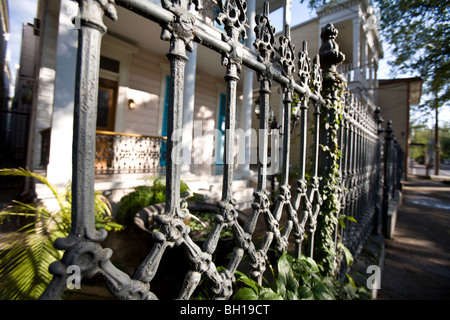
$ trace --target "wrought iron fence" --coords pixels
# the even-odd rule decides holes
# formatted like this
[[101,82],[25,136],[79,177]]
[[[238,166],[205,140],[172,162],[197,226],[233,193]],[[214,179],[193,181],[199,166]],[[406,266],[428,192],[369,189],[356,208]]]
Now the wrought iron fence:
[[[348,227],[341,230],[344,244],[354,256],[358,256],[364,244],[374,227],[374,219],[376,219],[377,207],[381,200],[380,194],[382,186],[381,175],[383,162],[381,157],[382,153],[381,147],[382,143],[379,133],[382,120],[379,115],[379,109],[373,112],[356,100],[350,93],[345,96],[345,104],[340,131],[339,143],[341,152],[340,167],[342,186],[341,206],[342,204],[342,216],[355,218],[356,223],[348,223]],[[341,271],[345,271],[344,267]]]
[[166,138],[162,137],[145,136],[136,134],[129,134],[101,131],[96,131],[96,138],[95,174],[110,174],[133,173],[164,173],[166,156],[164,151],[166,143]]
[[[232,296],[234,275],[242,263],[245,255],[249,261],[249,275],[260,283],[267,269],[266,263],[270,247],[279,253],[293,248],[293,255],[314,255],[314,248],[323,245],[313,242],[323,214],[331,214],[336,218],[344,214],[357,220],[353,227],[342,230],[337,222],[334,228],[335,245],[342,241],[356,255],[369,234],[378,228],[383,183],[389,183],[391,170],[383,176],[382,160],[384,140],[380,136],[383,132],[380,119],[353,97],[344,93],[345,79],[336,72],[336,66],[345,59],[336,42],[337,30],[329,24],[322,33],[323,45],[311,64],[305,44],[298,56],[298,82],[294,81],[296,52],[290,40],[289,26],[280,38],[280,46],[275,45],[274,28],[270,25],[268,4],[265,5],[264,12],[256,17],[255,39],[256,56],[243,46],[242,39],[246,39],[246,0],[219,1],[221,11],[217,20],[224,28],[221,40],[206,32],[201,23],[187,10],[190,4],[201,10],[200,0],[162,0],[162,7],[144,0],[116,0],[116,4],[162,25],[162,39],[171,42],[168,56],[171,71],[170,84],[166,170],[166,199],[164,211],[155,218],[159,225],[153,236],[153,246],[133,277],[114,266],[111,261],[112,251],[99,245],[107,236],[106,230],[96,230],[94,222],[94,184],[96,145],[95,127],[89,119],[96,119],[96,98],[101,37],[107,31],[102,21],[104,15],[117,20],[113,2],[80,0],[80,20],[77,75],[74,118],[72,229],[68,237],[55,241],[57,249],[65,250],[63,258],[49,266],[53,278],[41,299],[58,299],[66,287],[68,266],[77,264],[84,279],[99,274],[104,276],[108,288],[115,297],[122,299],[156,299],[159,292],[153,292],[151,286],[163,256],[173,247],[184,247],[189,266],[177,298],[190,299],[202,279],[208,279],[214,299],[228,299]],[[187,59],[186,53],[195,41],[217,52],[226,68],[224,76],[227,88],[224,161],[222,197],[218,204],[214,227],[202,246],[192,240],[189,227],[183,223],[188,213],[185,202],[180,198],[181,151],[178,147],[179,139],[171,139],[173,133],[182,129],[184,72]],[[250,215],[244,223],[240,222],[239,212],[235,209],[232,188],[234,167],[237,90],[240,69],[243,65],[256,72],[259,84],[260,128],[264,132],[259,141],[258,180]],[[275,82],[282,87],[284,112],[283,127],[283,153],[279,191],[272,207],[268,188],[269,102],[271,88]],[[295,187],[289,186],[291,114],[294,92],[299,96],[299,119],[301,127],[299,175]],[[213,260],[221,231],[225,228],[231,228],[234,235],[234,245],[227,265],[219,269]],[[334,193],[339,204],[334,211],[326,213],[323,188],[327,186],[329,176],[333,177]],[[312,105],[314,109],[313,122],[314,134],[307,135],[308,108]],[[308,145],[312,146],[313,154],[312,166],[307,169],[306,150]],[[265,231],[261,240],[254,236],[258,223],[265,223]],[[272,63],[276,50],[280,55],[281,72]],[[336,270],[340,262],[336,257]]]

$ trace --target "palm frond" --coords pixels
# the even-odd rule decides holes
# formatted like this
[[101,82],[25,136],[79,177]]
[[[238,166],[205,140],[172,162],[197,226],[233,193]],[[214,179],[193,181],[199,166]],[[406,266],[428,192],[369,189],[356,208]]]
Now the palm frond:
[[10,234],[1,240],[0,265],[0,299],[22,299],[20,300],[36,299],[40,296],[51,279],[51,276],[48,270],[49,265],[54,261],[62,257],[62,252],[57,250],[53,245],[53,241],[47,235],[42,232],[29,232],[34,230],[29,229],[27,232],[15,232]]
[[[44,206],[37,204],[30,204],[16,201],[0,213],[0,223],[11,216],[34,217],[33,221],[23,226],[15,232],[9,234],[0,240],[0,299],[37,299],[43,292],[51,280],[52,276],[47,269],[51,263],[62,258],[63,252],[56,249],[53,244],[57,238],[64,238],[69,235],[71,226],[72,198],[70,184],[65,188],[64,192],[59,193],[48,181],[46,177],[21,168],[19,169],[0,169],[0,175],[11,175],[35,178],[45,184],[51,191],[58,202],[59,210],[51,212]],[[96,226],[109,230],[122,230],[123,226],[114,222],[111,212],[111,207],[107,199],[97,192],[95,198],[95,210]]]

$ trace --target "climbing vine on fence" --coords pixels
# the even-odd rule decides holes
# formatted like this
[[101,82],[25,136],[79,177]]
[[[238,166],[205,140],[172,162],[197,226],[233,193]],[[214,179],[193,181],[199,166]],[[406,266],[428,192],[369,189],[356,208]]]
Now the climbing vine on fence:
[[322,94],[325,102],[322,106],[321,114],[322,118],[320,122],[322,138],[320,142],[321,161],[322,179],[320,186],[320,194],[322,195],[323,203],[321,207],[321,213],[318,215],[317,228],[315,235],[315,248],[314,257],[320,267],[324,273],[329,275],[333,274],[336,270],[339,253],[337,249],[338,234],[337,231],[339,214],[341,209],[340,194],[342,192],[341,177],[339,162],[341,155],[338,138],[338,134],[342,120],[342,116],[344,105],[343,97],[346,86],[346,80],[335,71],[330,70],[324,77],[324,83]]

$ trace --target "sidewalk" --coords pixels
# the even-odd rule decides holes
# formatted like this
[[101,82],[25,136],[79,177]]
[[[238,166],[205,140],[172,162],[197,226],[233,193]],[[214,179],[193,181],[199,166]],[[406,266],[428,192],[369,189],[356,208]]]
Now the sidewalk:
[[385,239],[385,262],[381,282],[381,289],[378,294],[377,300],[413,300],[417,299],[432,300],[450,299],[450,182],[446,183],[412,176],[404,183],[403,196],[403,201],[397,212],[397,221],[393,239]]

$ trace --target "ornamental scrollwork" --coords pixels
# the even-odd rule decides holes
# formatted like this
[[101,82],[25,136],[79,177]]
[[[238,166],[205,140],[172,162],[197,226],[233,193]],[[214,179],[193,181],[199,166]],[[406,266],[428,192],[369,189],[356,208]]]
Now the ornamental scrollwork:
[[286,26],[285,30],[285,36],[280,36],[280,45],[279,49],[280,57],[280,62],[282,67],[282,71],[283,75],[289,78],[291,77],[295,70],[294,59],[295,61],[295,46],[291,42],[290,34],[290,30],[289,26]]
[[[218,23],[224,26],[228,38],[236,40],[240,37],[244,40],[247,38],[246,34],[245,25],[247,21],[247,17],[246,13],[247,9],[247,2],[243,0],[219,0],[219,5],[221,9],[221,12],[216,19]],[[225,38],[224,41],[228,41]]]
[[274,44],[275,44],[274,32],[275,34],[275,28],[270,24],[269,13],[269,6],[267,2],[264,5],[264,12],[261,14],[255,17],[256,26],[254,29],[256,36],[255,41],[253,45],[259,51],[258,60],[268,65],[274,58],[275,54]]
[[299,52],[299,59],[298,66],[299,70],[298,73],[300,85],[307,90],[308,90],[310,77],[311,68],[310,63],[310,59],[308,55],[307,46],[307,42],[303,40],[303,46],[302,51]]
[[192,3],[199,12],[202,8],[201,0],[162,0],[161,3],[164,9],[171,11],[175,16],[174,20],[162,27],[161,38],[163,40],[169,41],[173,39],[181,39],[185,43],[186,49],[191,52],[193,51],[194,28],[195,20],[195,16],[187,10]]

